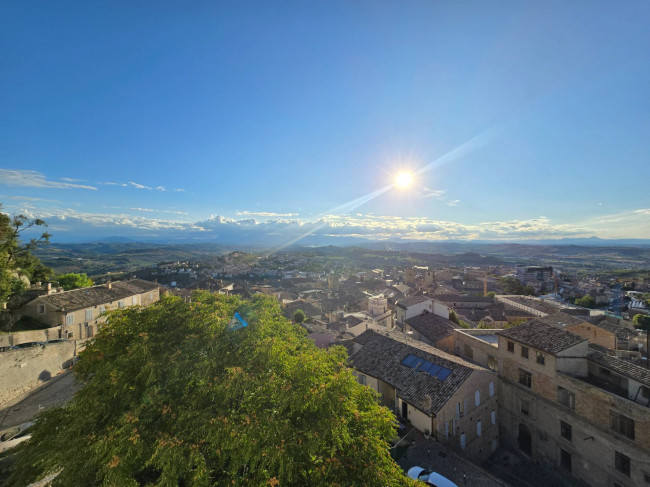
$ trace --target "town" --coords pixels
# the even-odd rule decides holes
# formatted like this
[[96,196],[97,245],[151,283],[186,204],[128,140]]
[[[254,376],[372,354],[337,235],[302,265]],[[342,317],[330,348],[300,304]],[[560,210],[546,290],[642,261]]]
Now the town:
[[[647,356],[647,335],[639,324],[649,319],[650,275],[628,278],[570,275],[548,266],[517,265],[455,266],[432,267],[417,265],[362,269],[377,262],[343,263],[329,271],[324,269],[332,260],[305,250],[273,254],[232,251],[210,261],[164,262],[137,270],[128,278],[66,291],[52,283],[35,282],[27,291],[18,328],[28,323],[29,331],[10,330],[0,335],[2,428],[17,428],[16,421],[32,420],[42,404],[27,413],[23,410],[34,390],[42,403],[51,404],[47,394],[59,396],[52,405],[66,402],[77,389],[66,375],[87,343],[104,327],[108,310],[155,304],[163,294],[176,295],[189,302],[197,289],[247,299],[260,295],[274,298],[286,319],[303,328],[316,347],[344,346],[349,354],[349,366],[359,383],[377,391],[379,403],[393,411],[402,426],[395,450],[396,460],[406,468],[418,461],[461,483],[469,475],[472,482],[499,485],[548,485],[549,479],[561,486],[573,479],[587,485],[640,485],[648,480],[650,440],[650,373]],[[430,453],[432,449],[457,460],[438,465]],[[542,471],[536,482],[525,474],[531,469]],[[61,381],[62,390],[55,386],[48,392],[48,383]],[[22,441],[15,437],[2,448]]]

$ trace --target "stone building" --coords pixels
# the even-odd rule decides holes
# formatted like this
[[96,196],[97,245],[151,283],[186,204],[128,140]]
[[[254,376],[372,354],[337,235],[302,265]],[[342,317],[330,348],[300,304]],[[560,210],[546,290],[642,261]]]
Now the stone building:
[[106,311],[137,305],[146,306],[159,300],[160,294],[158,284],[138,279],[134,279],[127,281],[121,281],[90,287],[61,292],[51,292],[47,295],[41,296],[27,303],[22,310],[22,314],[51,327],[60,327],[59,338],[73,340],[84,340],[95,335],[99,326],[106,319],[101,315]]
[[606,349],[589,343],[587,339],[574,334],[560,327],[538,320],[531,321],[498,333],[499,403],[499,426],[502,445],[517,449],[535,460],[555,465],[590,486],[615,487],[647,485],[650,481],[650,371],[619,359]]
[[398,415],[425,434],[430,434],[438,441],[476,461],[483,461],[498,447],[497,404],[497,377],[496,373],[412,339],[399,332],[380,333],[375,331],[366,331],[347,345],[350,352],[350,364],[359,382],[373,388],[379,393],[382,404],[396,411]]

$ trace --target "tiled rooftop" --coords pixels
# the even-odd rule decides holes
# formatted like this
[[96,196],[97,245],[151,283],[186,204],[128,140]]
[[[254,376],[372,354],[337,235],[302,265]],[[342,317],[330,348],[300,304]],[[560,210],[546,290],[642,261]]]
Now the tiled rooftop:
[[608,354],[601,351],[601,347],[595,347],[591,345],[589,347],[587,358],[591,361],[615,372],[639,382],[650,387],[650,370]]
[[563,329],[548,324],[536,319],[527,322],[502,331],[498,333],[500,335],[536,349],[552,354],[556,354],[566,349],[587,341],[587,339],[578,336]]
[[67,311],[71,311],[104,304],[116,301],[159,288],[158,284],[151,282],[138,279],[133,279],[128,281],[119,281],[111,283],[111,289],[104,285],[78,289],[53,294],[36,298],[40,301],[44,301],[60,309]]
[[433,343],[435,343],[453,334],[453,329],[457,327],[457,325],[449,320],[431,313],[425,313],[406,320],[404,321],[411,327]]
[[[354,340],[364,347],[350,356],[350,365],[360,372],[379,379],[398,389],[400,397],[423,412],[433,414],[439,411],[473,372],[482,368],[417,341],[405,338],[403,334],[391,333],[380,333],[369,329]],[[443,381],[424,372],[420,372],[400,363],[410,354],[450,370],[451,374]]]
[[431,300],[431,298],[426,296],[419,295],[415,296],[401,300],[397,302],[397,306],[401,307],[401,308],[405,309],[416,304]]

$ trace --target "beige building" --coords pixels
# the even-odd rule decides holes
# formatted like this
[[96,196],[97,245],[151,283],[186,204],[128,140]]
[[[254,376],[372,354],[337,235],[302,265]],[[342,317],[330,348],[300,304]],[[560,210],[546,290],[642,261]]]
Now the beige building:
[[381,333],[367,330],[347,345],[350,351],[350,363],[359,382],[376,390],[379,394],[381,403],[390,408],[420,431],[431,436],[467,457],[479,461],[485,460],[498,446],[497,403],[497,374],[488,370],[420,342],[410,339],[400,332]]
[[590,486],[615,487],[647,485],[650,479],[650,371],[613,356],[604,348],[589,344],[588,340],[559,327],[536,319],[518,326],[498,332],[500,437],[502,444],[519,450],[533,459],[554,465]]
[[58,338],[73,340],[84,340],[95,335],[99,325],[105,321],[104,312],[136,305],[146,306],[160,300],[159,284],[137,279],[127,281],[119,281],[103,285],[60,292],[53,292],[36,298],[25,305],[20,313],[51,327],[60,327]]

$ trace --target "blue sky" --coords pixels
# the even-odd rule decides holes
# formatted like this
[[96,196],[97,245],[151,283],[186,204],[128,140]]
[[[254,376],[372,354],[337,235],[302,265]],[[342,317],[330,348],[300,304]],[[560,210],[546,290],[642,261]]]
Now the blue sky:
[[[431,1],[279,2],[80,2],[2,2],[0,8],[0,200],[5,211],[40,216],[50,222],[54,242],[74,237],[189,234],[218,239],[220,234],[268,234],[292,239],[307,232],[385,239],[520,239],[595,236],[606,238],[650,238],[650,193],[644,188],[650,176],[650,63],[649,3],[645,2],[538,2],[502,1],[449,2]],[[406,190],[389,186],[401,170],[416,172],[414,184]]]

